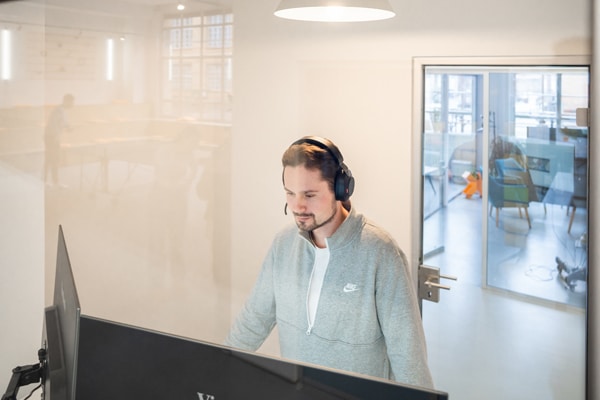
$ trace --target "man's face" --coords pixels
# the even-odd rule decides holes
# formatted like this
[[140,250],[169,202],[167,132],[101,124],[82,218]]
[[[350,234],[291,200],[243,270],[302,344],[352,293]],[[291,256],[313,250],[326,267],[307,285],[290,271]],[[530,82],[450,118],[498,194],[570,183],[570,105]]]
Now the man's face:
[[307,169],[303,166],[292,167],[288,166],[284,170],[283,176],[284,188],[286,192],[286,198],[288,206],[294,215],[297,226],[304,231],[311,231],[327,225],[328,223],[332,221],[337,211],[337,202],[328,182],[323,179],[319,170],[315,170]]

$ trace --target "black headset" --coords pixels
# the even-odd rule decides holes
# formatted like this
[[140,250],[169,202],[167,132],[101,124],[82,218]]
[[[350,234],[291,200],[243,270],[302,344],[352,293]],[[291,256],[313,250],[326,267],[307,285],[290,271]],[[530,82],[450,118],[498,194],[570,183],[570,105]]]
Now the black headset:
[[335,199],[341,201],[347,201],[353,193],[355,182],[351,172],[343,162],[343,157],[340,151],[336,145],[328,139],[315,136],[306,136],[292,143],[292,145],[307,143],[316,146],[327,151],[333,158],[337,162],[338,166],[334,182],[334,189]]

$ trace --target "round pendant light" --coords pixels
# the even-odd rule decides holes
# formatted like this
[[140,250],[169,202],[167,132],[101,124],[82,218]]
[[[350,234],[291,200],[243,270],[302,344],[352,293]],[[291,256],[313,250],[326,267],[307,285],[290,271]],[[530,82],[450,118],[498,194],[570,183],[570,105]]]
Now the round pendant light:
[[395,13],[387,0],[282,0],[279,6],[274,13],[277,17],[288,19],[307,21],[332,22],[344,22],[371,21],[387,19],[394,17]]

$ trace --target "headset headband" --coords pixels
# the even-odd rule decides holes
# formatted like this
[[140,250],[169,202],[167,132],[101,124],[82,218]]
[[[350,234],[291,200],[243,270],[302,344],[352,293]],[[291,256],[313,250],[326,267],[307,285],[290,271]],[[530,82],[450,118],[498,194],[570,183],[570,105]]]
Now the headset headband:
[[343,163],[343,157],[340,151],[336,145],[328,139],[315,136],[306,136],[294,142],[293,145],[308,143],[316,146],[329,152],[336,162],[341,166]]

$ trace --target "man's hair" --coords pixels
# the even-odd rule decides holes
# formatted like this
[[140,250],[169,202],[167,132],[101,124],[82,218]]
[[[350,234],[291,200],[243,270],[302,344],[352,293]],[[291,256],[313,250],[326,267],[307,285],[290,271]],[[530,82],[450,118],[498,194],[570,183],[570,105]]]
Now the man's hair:
[[312,170],[319,170],[323,179],[327,182],[331,190],[334,191],[334,182],[339,168],[339,164],[328,151],[315,145],[305,142],[298,144],[293,144],[285,151],[282,157],[282,165],[284,169],[288,166],[292,167],[303,166],[307,169]]

